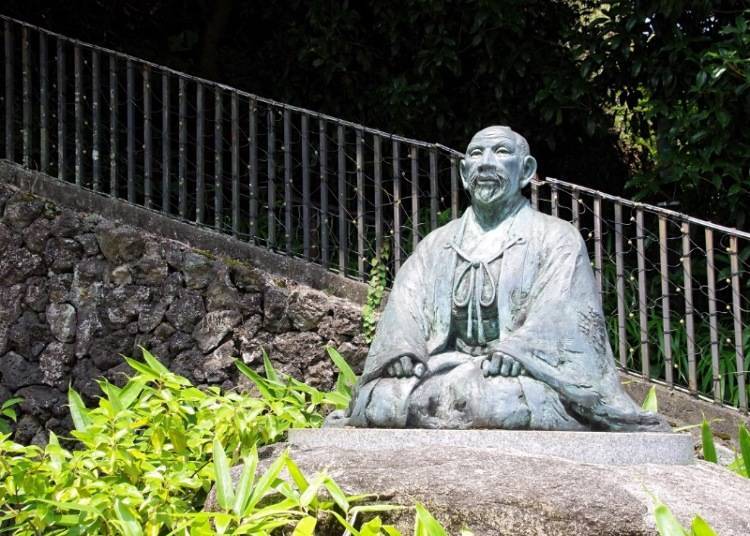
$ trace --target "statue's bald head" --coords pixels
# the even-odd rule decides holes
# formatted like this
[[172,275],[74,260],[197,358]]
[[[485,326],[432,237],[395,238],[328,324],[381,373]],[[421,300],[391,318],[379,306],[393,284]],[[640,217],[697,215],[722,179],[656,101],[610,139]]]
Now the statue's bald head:
[[513,130],[509,126],[499,125],[493,125],[482,129],[475,134],[469,144],[470,147],[474,141],[478,139],[495,137],[502,134],[512,136],[516,143],[516,149],[520,157],[523,158],[530,155],[530,147],[526,138]]
[[472,203],[487,206],[494,206],[505,203],[515,203],[521,196],[521,191],[532,179],[536,172],[536,160],[531,156],[527,140],[507,126],[491,126],[478,131],[472,138],[467,148],[465,156],[461,161],[459,169],[463,184],[472,199]]

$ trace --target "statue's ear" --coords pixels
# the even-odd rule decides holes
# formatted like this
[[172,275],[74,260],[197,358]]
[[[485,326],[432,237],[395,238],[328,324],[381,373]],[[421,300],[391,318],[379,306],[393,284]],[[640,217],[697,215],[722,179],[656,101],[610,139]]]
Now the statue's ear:
[[521,181],[520,187],[523,188],[529,184],[536,174],[537,168],[537,163],[535,158],[529,155],[524,158]]
[[465,158],[461,158],[459,162],[459,173],[464,189],[468,189],[468,185],[466,177],[466,169],[465,171],[466,163]]

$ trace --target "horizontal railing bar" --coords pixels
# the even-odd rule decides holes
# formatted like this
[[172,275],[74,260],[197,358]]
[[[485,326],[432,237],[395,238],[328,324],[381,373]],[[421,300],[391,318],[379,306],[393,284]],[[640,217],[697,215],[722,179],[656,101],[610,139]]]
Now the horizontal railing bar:
[[735,228],[725,226],[690,216],[686,214],[656,206],[631,200],[603,192],[587,187],[549,177],[533,182],[540,184],[546,182],[566,187],[600,197],[607,200],[620,203],[632,208],[638,208],[649,211],[656,214],[661,214],[672,217],[680,221],[684,221],[716,230],[745,239],[750,240],[750,232],[746,232]]

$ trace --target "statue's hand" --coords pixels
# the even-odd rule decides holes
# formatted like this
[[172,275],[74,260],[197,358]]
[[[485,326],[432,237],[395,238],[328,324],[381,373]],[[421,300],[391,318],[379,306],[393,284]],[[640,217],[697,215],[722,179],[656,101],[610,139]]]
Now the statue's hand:
[[501,352],[494,352],[482,361],[481,368],[485,377],[503,376],[504,377],[517,377],[525,371],[522,366],[516,359]]
[[425,373],[425,365],[422,363],[414,360],[409,356],[405,355],[393,361],[386,369],[387,374],[391,377],[397,378],[420,377]]

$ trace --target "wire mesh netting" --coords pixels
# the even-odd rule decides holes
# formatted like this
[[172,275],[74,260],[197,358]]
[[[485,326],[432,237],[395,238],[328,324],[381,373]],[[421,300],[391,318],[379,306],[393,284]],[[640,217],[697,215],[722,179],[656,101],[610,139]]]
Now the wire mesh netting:
[[[2,107],[4,135],[0,137],[0,153],[7,159],[105,195],[121,199],[285,254],[301,257],[352,278],[366,280],[374,257],[388,265],[391,279],[421,239],[433,229],[459,216],[467,204],[458,173],[460,153],[439,145],[413,140],[273,101],[43,30],[3,17]],[[575,224],[586,240],[600,287],[615,357],[624,369],[747,411],[747,371],[750,367],[750,332],[742,321],[748,317],[750,235],[656,207],[626,200],[554,179],[537,180],[529,191],[534,207]]]

